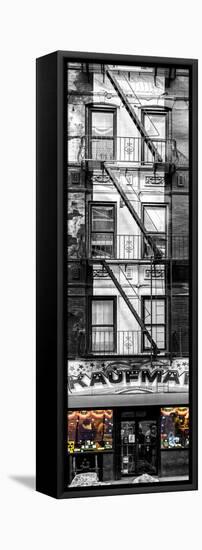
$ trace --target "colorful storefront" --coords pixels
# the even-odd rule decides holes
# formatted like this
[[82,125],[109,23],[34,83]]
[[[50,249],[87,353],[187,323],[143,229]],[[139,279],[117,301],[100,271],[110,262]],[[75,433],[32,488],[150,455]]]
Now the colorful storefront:
[[130,483],[134,481],[140,476],[147,474],[155,481],[165,481],[171,478],[177,479],[188,479],[189,473],[189,407],[181,406],[161,407],[157,406],[147,407],[118,407],[111,409],[100,409],[72,410],[68,412],[68,447],[67,451],[68,459],[67,474],[69,485],[77,478],[83,480],[91,474],[100,483]]

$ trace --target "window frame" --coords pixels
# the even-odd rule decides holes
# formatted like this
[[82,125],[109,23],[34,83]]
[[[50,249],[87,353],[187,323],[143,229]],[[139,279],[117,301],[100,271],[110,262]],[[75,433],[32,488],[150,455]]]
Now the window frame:
[[[141,214],[142,222],[145,228],[147,235],[155,238],[155,237],[160,238],[164,236],[165,236],[165,255],[162,259],[167,258],[168,252],[168,204],[166,203],[156,203],[150,202],[148,203],[142,203],[142,209]],[[165,232],[150,232],[146,230],[145,223],[144,212],[147,207],[151,208],[164,208],[165,210]],[[141,252],[142,259],[145,259],[144,250],[144,241],[145,237],[143,235],[142,240],[142,254]],[[158,243],[157,246],[158,248]]]
[[[145,116],[155,115],[155,116],[159,115],[160,116],[164,115],[165,117],[165,139],[166,143],[169,139],[172,139],[172,124],[171,113],[171,109],[164,106],[155,106],[150,105],[152,106],[142,106],[141,109],[141,122],[145,129]],[[144,141],[142,138],[141,155],[141,162],[145,164],[145,154]],[[155,137],[150,136],[152,141],[153,139],[155,142]],[[166,161],[166,154],[165,156],[165,163]],[[157,138],[156,138],[157,141],[159,139]]]
[[[89,257],[93,259],[98,259],[96,260],[102,259],[102,257],[97,257],[92,255],[92,234],[108,234],[113,235],[113,250],[111,258],[116,258],[117,248],[117,238],[116,240],[117,234],[117,204],[116,202],[108,201],[89,201],[88,215],[89,223],[88,225],[89,227],[88,249]],[[98,208],[99,207],[104,208],[108,206],[114,207],[113,208],[114,216],[113,221],[114,219],[114,231],[93,231],[92,228],[93,223],[92,216],[92,210],[94,206]]]
[[[152,300],[150,295],[145,295],[141,297],[141,305],[142,319],[144,324],[146,328],[150,327],[164,327],[164,346],[163,348],[159,348],[160,352],[166,351],[167,347],[167,308],[166,297],[167,296],[163,295],[152,296]],[[145,304],[146,300],[153,301],[151,302],[157,301],[159,300],[164,301],[164,319],[165,319],[164,323],[146,323],[145,320]],[[142,351],[144,352],[148,351],[149,353],[150,347],[145,347],[145,336],[146,335],[142,334]],[[153,335],[152,336],[152,337],[155,342],[155,339]],[[158,343],[156,342],[157,347],[158,347]]]
[[[110,452],[111,454],[114,450],[114,410],[112,406],[110,409],[104,408],[100,410],[104,410],[103,417],[105,413],[105,411],[110,410],[112,411],[112,432],[111,437],[112,441],[112,445],[110,449],[102,449],[101,454]],[[67,416],[67,424],[69,424],[69,413],[75,412],[78,414],[83,410],[79,407],[76,408],[68,409]],[[78,450],[71,453],[67,450],[68,456],[79,457],[77,456],[82,456],[82,452],[81,449]],[[96,450],[92,450],[88,451],[90,455],[95,457],[98,452],[97,448]],[[98,410],[94,407],[87,408],[85,410],[88,410],[88,412],[92,412]],[[70,440],[71,441],[69,438],[69,428],[68,430],[67,444]],[[86,456],[84,452],[83,456]],[[76,442],[76,438],[75,436],[75,440]]]
[[113,136],[104,137],[94,136],[97,140],[101,139],[102,140],[111,140],[113,143],[113,159],[111,160],[116,160],[117,152],[117,106],[112,104],[104,104],[94,103],[86,106],[86,126],[85,126],[87,142],[87,149],[86,147],[88,159],[93,160],[100,160],[98,159],[93,159],[92,148],[91,138],[93,137],[92,130],[92,112],[100,112],[107,113],[111,112],[113,115]]
[[[113,354],[116,353],[117,349],[117,297],[113,295],[94,295],[89,297],[88,306],[88,343],[89,353],[93,355],[95,355],[98,353],[102,354],[107,355],[107,352],[104,350],[100,350],[96,351],[92,350],[92,327],[95,326],[107,327],[112,326],[113,328],[113,349],[109,351],[109,354]],[[93,301],[108,301],[111,300],[113,304],[113,324],[111,325],[92,325],[92,305]]]

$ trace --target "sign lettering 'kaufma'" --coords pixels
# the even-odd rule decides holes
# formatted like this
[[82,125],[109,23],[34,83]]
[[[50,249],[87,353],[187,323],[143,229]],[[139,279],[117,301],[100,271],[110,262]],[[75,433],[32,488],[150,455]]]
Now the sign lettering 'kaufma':
[[77,363],[69,361],[68,370],[68,387],[69,395],[75,394],[92,395],[96,395],[112,393],[113,394],[148,392],[157,393],[167,391],[188,393],[189,373],[188,359],[184,358],[172,362],[172,366],[168,361],[161,360],[152,362],[146,361],[143,365],[135,361],[91,362],[80,361]]

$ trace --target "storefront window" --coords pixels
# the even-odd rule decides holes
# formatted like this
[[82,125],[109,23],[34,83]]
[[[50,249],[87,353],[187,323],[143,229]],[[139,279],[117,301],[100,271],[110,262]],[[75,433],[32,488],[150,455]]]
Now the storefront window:
[[161,449],[182,448],[187,448],[189,445],[189,407],[166,407],[161,409]]
[[112,410],[82,410],[78,411],[69,411],[68,416],[68,453],[73,453],[89,451],[103,451],[112,449],[113,414]]

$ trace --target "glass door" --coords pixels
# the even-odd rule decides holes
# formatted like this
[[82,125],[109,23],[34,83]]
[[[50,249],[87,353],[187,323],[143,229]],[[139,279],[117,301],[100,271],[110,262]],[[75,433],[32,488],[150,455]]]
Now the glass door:
[[137,421],[137,432],[136,455],[136,472],[138,475],[146,473],[154,476],[157,472],[157,422],[148,420]]
[[130,475],[140,475],[146,473],[152,475],[157,474],[157,424],[156,420],[152,421],[148,420],[132,421],[121,421],[121,476]]
[[136,466],[135,454],[136,454],[135,444],[136,440],[135,428],[135,421],[122,421],[121,424],[121,475],[131,475],[135,474]]

